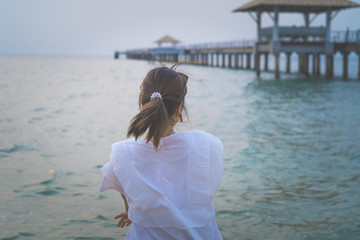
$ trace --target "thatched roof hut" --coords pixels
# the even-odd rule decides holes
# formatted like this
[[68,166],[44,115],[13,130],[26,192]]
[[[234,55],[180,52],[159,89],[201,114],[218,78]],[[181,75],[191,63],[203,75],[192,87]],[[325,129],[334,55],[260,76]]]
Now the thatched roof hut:
[[168,35],[165,35],[165,36],[153,42],[160,44],[163,43],[171,43],[176,44],[180,42],[180,41]]
[[334,11],[347,8],[358,7],[360,6],[360,4],[347,0],[253,0],[233,10],[233,12],[239,12],[272,11],[274,10],[274,7],[277,7],[280,12],[304,12],[315,13],[326,12],[329,8]]

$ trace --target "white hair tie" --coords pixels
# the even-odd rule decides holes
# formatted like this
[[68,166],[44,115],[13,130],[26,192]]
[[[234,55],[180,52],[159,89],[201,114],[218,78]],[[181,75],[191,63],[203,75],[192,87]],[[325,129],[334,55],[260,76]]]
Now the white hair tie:
[[162,99],[162,95],[158,92],[153,92],[150,99],[152,100],[154,98],[158,98]]

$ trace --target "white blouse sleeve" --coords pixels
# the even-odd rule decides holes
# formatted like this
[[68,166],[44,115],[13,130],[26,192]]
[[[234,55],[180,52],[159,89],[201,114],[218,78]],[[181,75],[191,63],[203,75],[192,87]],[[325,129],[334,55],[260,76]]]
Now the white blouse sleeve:
[[210,151],[209,155],[210,159],[209,163],[210,167],[209,166],[210,180],[210,186],[211,196],[215,196],[216,192],[220,185],[222,177],[224,173],[223,164],[223,145],[220,139],[216,137],[212,137],[210,140]]
[[124,192],[123,188],[114,172],[114,161],[116,161],[117,160],[111,157],[113,156],[114,146],[112,149],[112,153],[110,159],[110,161],[105,164],[102,168],[101,170],[104,176],[100,184],[99,191],[102,192],[106,190],[111,189],[115,190],[122,194],[124,194]]

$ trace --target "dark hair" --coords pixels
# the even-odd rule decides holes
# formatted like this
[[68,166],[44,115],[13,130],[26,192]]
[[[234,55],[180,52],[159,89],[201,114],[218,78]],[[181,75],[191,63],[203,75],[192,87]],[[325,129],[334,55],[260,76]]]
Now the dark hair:
[[[127,137],[134,136],[136,139],[147,131],[146,139],[148,143],[151,139],[156,150],[158,148],[161,138],[170,124],[175,124],[172,119],[173,115],[180,105],[182,104],[182,110],[187,115],[185,104],[185,96],[187,92],[187,84],[188,76],[176,70],[180,63],[178,63],[169,68],[164,66],[152,69],[148,72],[143,81],[140,88],[139,102],[140,112],[131,120],[129,128],[128,127]],[[155,92],[161,93],[161,98],[157,97],[151,98],[151,95]]]

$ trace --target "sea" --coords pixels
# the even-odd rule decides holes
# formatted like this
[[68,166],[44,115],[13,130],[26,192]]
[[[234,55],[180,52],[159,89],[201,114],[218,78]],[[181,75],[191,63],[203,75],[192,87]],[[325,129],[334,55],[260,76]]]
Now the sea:
[[[220,138],[224,146],[223,164],[225,171],[220,187],[213,201],[216,212],[216,220],[224,239],[254,240],[265,239],[303,240],[360,239],[360,82],[357,78],[357,56],[351,56],[349,63],[349,79],[342,79],[341,57],[335,58],[335,77],[331,79],[297,74],[281,74],[280,80],[274,79],[274,72],[264,72],[257,78],[254,71],[184,64],[178,68],[189,75],[186,103],[190,117],[176,127],[176,131],[183,132],[195,129],[206,131]],[[126,133],[130,120],[138,111],[139,86],[147,72],[160,64],[156,62],[122,59],[115,60],[111,57],[44,57],[0,56],[0,239],[123,239],[129,227],[119,229],[113,217],[125,209],[120,194],[114,191],[97,192],[102,176],[101,167],[108,161],[112,143],[126,139]]]

